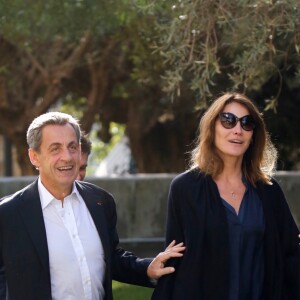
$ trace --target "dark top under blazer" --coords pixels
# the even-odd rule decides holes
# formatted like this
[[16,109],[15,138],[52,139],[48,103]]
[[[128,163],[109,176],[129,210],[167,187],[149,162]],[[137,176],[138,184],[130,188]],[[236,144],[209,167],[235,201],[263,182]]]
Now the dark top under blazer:
[[[151,299],[154,300],[228,300],[228,275],[229,266],[228,257],[229,253],[228,236],[225,209],[222,203],[217,186],[210,176],[206,176],[197,170],[192,170],[179,175],[172,181],[169,192],[168,211],[166,230],[166,245],[174,239],[178,242],[185,242],[186,248],[183,258],[169,260],[168,264],[175,266],[175,273],[161,277]],[[263,286],[264,300],[299,300],[300,275],[299,270],[299,242],[298,237],[299,231],[292,217],[284,195],[278,183],[273,179],[271,185],[257,183],[257,192],[262,202],[265,220],[264,249],[264,259],[265,269]]]
[[[5,300],[5,291],[8,291],[9,300],[51,300],[51,289],[47,240],[41,205],[38,190],[37,179],[35,182],[9,197],[1,200],[0,211],[0,299]],[[116,229],[117,218],[115,204],[113,196],[95,185],[84,182],[76,182],[76,187],[84,200],[95,224],[104,248],[106,266],[105,275],[105,300],[112,300],[112,279],[124,282],[147,286],[152,286],[145,272],[152,259],[139,259],[131,253],[117,247],[119,241]]]

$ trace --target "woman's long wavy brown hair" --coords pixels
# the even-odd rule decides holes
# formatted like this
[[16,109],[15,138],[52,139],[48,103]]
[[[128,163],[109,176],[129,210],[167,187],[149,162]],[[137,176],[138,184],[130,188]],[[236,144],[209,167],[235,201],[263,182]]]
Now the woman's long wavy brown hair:
[[196,145],[197,145],[191,153],[191,169],[198,168],[203,172],[210,175],[214,178],[221,173],[224,167],[224,164],[216,149],[214,142],[215,136],[215,124],[218,117],[219,113],[223,112],[225,106],[230,103],[235,102],[240,104],[247,108],[250,115],[254,118],[256,126],[253,133],[252,141],[243,158],[242,167],[243,174],[248,182],[255,187],[258,180],[271,185],[271,177],[274,171],[277,159],[277,151],[271,141],[263,120],[262,115],[252,101],[244,95],[239,93],[226,93],[215,100],[202,117],[199,126],[199,133]]

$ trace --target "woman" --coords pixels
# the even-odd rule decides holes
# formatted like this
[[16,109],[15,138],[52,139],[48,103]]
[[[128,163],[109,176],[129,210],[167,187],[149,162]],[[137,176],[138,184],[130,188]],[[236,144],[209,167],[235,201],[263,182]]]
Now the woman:
[[176,270],[174,274],[160,278],[151,300],[299,300],[299,246],[298,236],[299,232],[290,212],[284,195],[278,183],[271,177],[276,161],[277,153],[269,138],[262,116],[250,99],[239,93],[226,93],[215,101],[201,119],[199,139],[197,145],[192,154],[192,168],[178,176],[171,183],[169,195],[166,234],[166,244],[173,240],[184,242],[186,249],[183,258],[169,262]]

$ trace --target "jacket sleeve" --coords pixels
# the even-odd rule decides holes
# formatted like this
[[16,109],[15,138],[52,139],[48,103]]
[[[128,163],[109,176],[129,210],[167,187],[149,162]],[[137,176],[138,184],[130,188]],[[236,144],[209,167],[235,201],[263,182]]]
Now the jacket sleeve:
[[112,259],[112,278],[115,280],[126,283],[131,284],[148,287],[154,287],[152,282],[147,275],[147,269],[153,258],[141,258],[137,257],[134,253],[125,250],[121,248],[115,248]]
[[4,268],[2,264],[1,263],[0,272],[0,300],[5,300],[6,298],[6,281]]
[[6,298],[6,282],[5,271],[3,263],[2,254],[2,240],[1,227],[0,229],[0,300],[5,300]]
[[[175,199],[180,198],[176,189],[176,185],[173,180],[170,187],[168,199],[167,214],[166,229],[166,233],[165,240],[166,246],[174,240],[178,243],[179,242],[184,242],[184,235],[182,229],[180,218],[178,211],[179,208],[177,204],[181,202]],[[176,270],[175,272],[161,277],[158,281],[157,285],[152,296],[152,300],[171,300],[174,290],[174,286],[176,278]],[[169,260],[166,265],[171,266],[177,269],[180,263],[181,259],[175,258]]]
[[288,297],[287,299],[300,299],[300,247],[298,235],[299,235],[299,230],[294,220],[290,210],[284,194],[282,190],[276,181],[273,182],[277,197],[276,213],[277,217],[277,225],[279,229],[280,238],[282,254],[283,255],[284,289]]

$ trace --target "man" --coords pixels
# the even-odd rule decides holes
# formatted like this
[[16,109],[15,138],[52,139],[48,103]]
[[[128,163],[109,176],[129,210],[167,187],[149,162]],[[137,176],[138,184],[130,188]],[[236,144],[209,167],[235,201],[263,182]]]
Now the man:
[[118,243],[118,235],[116,229],[116,211],[113,197],[102,189],[92,184],[75,180],[78,173],[80,158],[80,129],[76,119],[64,113],[53,112],[44,114],[33,120],[27,132],[27,140],[29,147],[29,157],[31,162],[39,171],[39,178],[30,185],[1,201],[0,214],[0,299],[19,300],[112,300],[112,279],[128,283],[151,286],[151,279],[156,279],[165,274],[173,272],[173,268],[164,267],[164,263],[171,257],[179,257],[184,249],[182,244],[174,245],[174,243],[152,260],[138,258],[131,253],[117,247]]
[[77,180],[83,181],[86,175],[86,171],[88,164],[88,156],[90,155],[91,151],[91,142],[88,137],[84,132],[81,132],[80,145],[81,143],[81,157],[80,161],[79,172],[77,178]]

